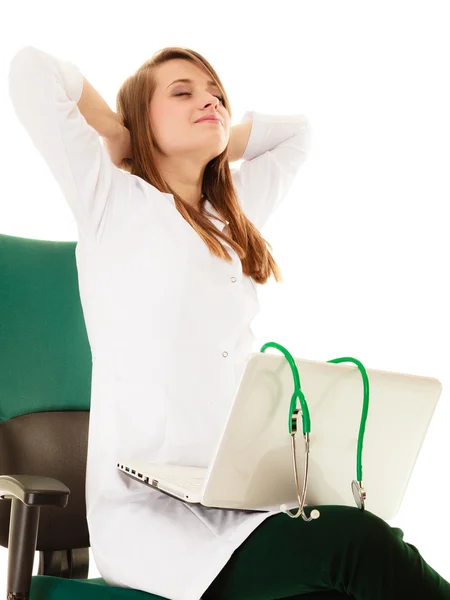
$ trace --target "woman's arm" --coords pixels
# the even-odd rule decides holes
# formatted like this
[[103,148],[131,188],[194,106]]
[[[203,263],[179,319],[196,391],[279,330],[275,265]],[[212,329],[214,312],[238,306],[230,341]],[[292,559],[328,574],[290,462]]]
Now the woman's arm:
[[111,110],[109,106],[106,102],[85,77],[83,75],[83,89],[82,94],[78,103],[78,108],[90,126],[94,128],[97,132],[104,140],[103,144],[108,153],[113,164],[120,168],[125,158],[132,158],[132,153],[130,133],[128,129],[124,127],[118,114]]
[[233,169],[233,181],[238,192],[245,214],[257,229],[261,230],[289,192],[300,169],[308,156],[311,143],[311,130],[308,119],[302,114],[287,115],[268,114],[255,111],[247,111],[241,120],[246,124],[247,120],[252,120],[252,129],[250,139],[242,157],[243,161],[238,169]]
[[[32,46],[25,46],[19,50],[11,60],[9,72],[9,93],[18,120],[25,129],[55,178],[76,220],[79,232],[92,240],[99,241],[103,235],[110,212],[107,207],[115,195],[125,199],[129,196],[129,178],[119,169],[114,166],[100,142],[98,128],[102,136],[111,134],[119,129],[118,116],[101,100],[89,102],[90,91],[79,68],[72,62],[60,59]],[[78,106],[79,102],[83,111],[83,116]]]
[[252,127],[252,120],[231,127],[230,133],[230,137],[228,149],[228,162],[234,162],[241,159],[248,144],[249,139]]
[[83,87],[82,94],[78,103],[78,107],[81,113],[89,125],[94,128],[101,137],[113,139],[120,135],[123,125],[118,114],[113,111],[106,102],[85,77],[83,75]]

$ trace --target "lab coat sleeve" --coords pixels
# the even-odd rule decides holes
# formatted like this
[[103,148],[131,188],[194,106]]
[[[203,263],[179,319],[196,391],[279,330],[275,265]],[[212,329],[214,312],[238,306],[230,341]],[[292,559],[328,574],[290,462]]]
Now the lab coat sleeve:
[[289,191],[301,166],[304,162],[309,152],[311,144],[311,130],[309,122],[304,115],[274,115],[264,114],[254,111],[247,111],[242,118],[241,123],[253,120],[252,128],[247,146],[242,157],[243,161],[239,167],[231,169],[234,184],[244,213],[257,229],[261,229],[276,210]]
[[[120,187],[123,195],[127,187],[126,174],[112,163],[107,152],[100,142],[100,137],[96,130],[89,125],[79,110],[77,104],[81,96],[83,87],[83,76],[78,67],[71,62],[60,60],[34,47],[28,46],[20,49],[11,61],[9,73],[9,93],[16,115],[54,176],[76,221],[79,231],[93,239],[97,239],[107,212],[113,190]],[[38,199],[42,190],[36,194]]]

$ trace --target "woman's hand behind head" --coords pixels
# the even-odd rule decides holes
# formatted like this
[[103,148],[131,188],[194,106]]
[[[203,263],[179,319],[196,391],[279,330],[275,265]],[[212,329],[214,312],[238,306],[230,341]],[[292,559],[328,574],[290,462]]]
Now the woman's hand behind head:
[[129,170],[129,163],[124,159],[132,159],[133,157],[131,142],[131,136],[129,130],[123,125],[120,131],[116,136],[109,138],[103,138],[103,144],[109,155],[112,162],[115,166]]

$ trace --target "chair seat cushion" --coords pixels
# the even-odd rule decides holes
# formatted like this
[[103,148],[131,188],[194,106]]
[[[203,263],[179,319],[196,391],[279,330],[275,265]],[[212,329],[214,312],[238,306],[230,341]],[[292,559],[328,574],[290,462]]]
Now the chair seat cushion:
[[[133,589],[110,586],[101,578],[90,579],[86,580],[73,580],[55,577],[45,576],[33,576],[31,586],[29,600],[80,600],[81,597],[84,600],[168,600],[160,596]],[[332,600],[351,598],[345,594],[334,591],[325,591],[291,597],[287,600]]]
[[81,597],[84,600],[168,600],[160,596],[133,589],[113,586],[109,586],[102,578],[89,579],[85,580],[74,580],[56,577],[46,576],[32,576],[29,600],[80,600]]

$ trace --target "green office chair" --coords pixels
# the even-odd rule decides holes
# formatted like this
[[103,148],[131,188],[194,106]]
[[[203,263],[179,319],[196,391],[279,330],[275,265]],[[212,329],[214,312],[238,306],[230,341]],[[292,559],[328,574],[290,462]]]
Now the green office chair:
[[[162,597],[141,591],[107,585],[102,578],[88,579],[90,542],[86,516],[85,481],[89,420],[92,359],[80,301],[75,256],[76,242],[59,242],[28,239],[0,234],[0,544],[8,550],[7,600],[157,600]],[[321,592],[298,596],[298,600],[345,600],[350,596],[336,592]],[[38,576],[32,576],[36,549],[39,553]]]

